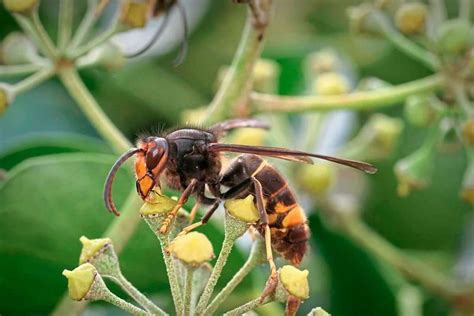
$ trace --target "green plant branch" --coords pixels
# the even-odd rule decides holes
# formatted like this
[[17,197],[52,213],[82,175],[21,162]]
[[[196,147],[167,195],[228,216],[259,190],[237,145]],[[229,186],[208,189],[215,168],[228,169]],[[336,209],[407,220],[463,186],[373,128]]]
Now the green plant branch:
[[59,3],[58,28],[58,39],[57,44],[59,51],[63,52],[68,44],[71,38],[72,34],[72,28],[74,13],[74,0],[61,0]]
[[408,278],[417,282],[427,289],[452,303],[456,303],[462,300],[465,303],[471,304],[471,308],[474,307],[474,297],[472,297],[472,290],[466,289],[462,286],[431,267],[403,253],[370,229],[358,218],[352,214],[335,211],[330,214],[336,216],[338,228],[361,246],[378,257],[387,262]]
[[207,110],[206,119],[206,123],[212,123],[230,117],[234,109],[241,103],[245,103],[251,88],[253,71],[255,63],[260,56],[264,42],[264,32],[266,27],[256,27],[254,23],[254,16],[249,9],[245,25],[238,48],[231,64],[219,88]]
[[108,40],[119,31],[119,25],[118,21],[114,21],[112,25],[107,29],[87,43],[83,46],[81,46],[74,50],[70,52],[70,58],[75,59],[76,59],[82,56],[90,51],[94,48],[101,45],[102,44]]
[[49,36],[44,29],[44,28],[39,19],[37,9],[29,16],[25,16],[18,14],[14,14],[13,16],[26,34],[32,39],[34,40],[42,54],[52,60],[56,59],[57,55],[57,52],[55,47]]
[[38,64],[20,64],[18,65],[0,65],[0,78],[7,78],[12,77],[29,75],[34,73],[40,70],[45,67],[45,66]]
[[191,301],[193,282],[193,278],[195,269],[191,267],[186,267],[186,274],[184,288],[184,300],[183,304],[184,304],[183,316],[192,315],[190,314],[191,308]]
[[69,46],[70,49],[74,49],[80,45],[84,41],[94,25],[98,17],[96,13],[96,9],[98,4],[98,0],[88,0],[87,5],[87,10],[84,17],[81,22]]
[[254,241],[250,254],[248,258],[244,264],[240,269],[226,285],[216,296],[205,310],[203,314],[206,315],[210,315],[214,314],[217,309],[227,298],[242,281],[257,265],[262,263],[266,261],[264,244],[262,239],[257,239],[259,240]]
[[373,91],[356,92],[344,95],[324,96],[280,96],[253,92],[250,96],[253,113],[274,112],[286,112],[291,113],[295,112],[318,111],[323,111],[341,109],[368,110],[379,108],[399,103],[403,101],[409,96],[414,94],[432,92],[442,89],[444,82],[442,75],[433,75],[425,78],[406,83]]
[[131,284],[121,273],[115,278],[113,278],[116,283],[120,285],[124,291],[132,297],[135,301],[146,309],[146,310],[154,315],[164,316],[168,314],[165,312],[151,301]]
[[107,292],[102,299],[107,302],[114,305],[127,312],[133,315],[146,316],[150,315],[143,310],[125,301],[114,294],[110,292]]
[[222,247],[214,267],[204,290],[198,302],[196,309],[196,315],[204,315],[204,311],[213,293],[216,284],[221,274],[222,270],[226,263],[229,255],[233,247],[235,242],[235,238],[226,234],[223,242]]
[[71,66],[64,66],[58,70],[58,75],[66,88],[91,123],[99,133],[113,149],[115,153],[121,154],[133,146],[132,145],[106,115],[93,97],[80,78],[76,69]]
[[375,11],[371,14],[373,14],[374,19],[382,31],[385,37],[394,45],[403,52],[419,61],[432,70],[439,68],[439,63],[435,55],[428,51],[423,48],[412,41],[396,30],[391,23],[383,13],[379,11]]
[[31,89],[40,84],[46,80],[52,77],[55,73],[55,69],[52,67],[48,67],[38,71],[30,76],[17,83],[12,86],[13,94],[14,97],[22,93]]
[[239,316],[253,310],[258,307],[266,304],[274,300],[272,299],[274,298],[268,298],[268,297],[262,302],[261,303],[261,298],[257,298],[245,304],[225,313],[224,312],[224,316]]

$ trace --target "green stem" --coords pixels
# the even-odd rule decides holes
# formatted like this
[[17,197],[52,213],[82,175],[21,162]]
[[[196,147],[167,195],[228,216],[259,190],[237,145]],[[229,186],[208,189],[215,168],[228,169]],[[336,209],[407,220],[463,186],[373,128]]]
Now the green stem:
[[391,23],[384,14],[378,11],[374,11],[373,13],[375,21],[380,27],[385,37],[394,45],[403,52],[419,61],[432,70],[436,70],[439,66],[439,63],[435,55],[421,47],[414,42],[409,39],[399,32],[393,27]]
[[212,123],[232,116],[232,111],[240,102],[244,103],[250,91],[252,80],[252,76],[255,63],[260,56],[263,46],[264,29],[254,27],[252,23],[253,18],[251,13],[249,12],[247,17],[246,24],[243,31],[238,49],[233,59],[232,63],[211,103],[208,108],[206,118],[206,123]]
[[0,65],[0,78],[4,78],[29,75],[38,71],[45,67],[44,66],[39,64],[22,64],[20,65]]
[[228,312],[224,313],[224,316],[239,316],[243,314],[253,310],[258,307],[262,305],[264,305],[272,301],[271,299],[267,298],[266,298],[262,303],[260,298],[257,298],[247,303]]
[[74,14],[74,0],[61,0],[59,4],[58,27],[58,49],[63,52],[71,39]]
[[96,14],[96,9],[98,4],[98,0],[88,0],[87,11],[78,28],[69,46],[72,50],[76,48],[84,41],[91,30],[98,17]]
[[69,56],[73,59],[76,59],[87,53],[91,50],[98,46],[99,46],[111,38],[119,29],[119,24],[116,20],[112,26],[111,26],[106,30],[90,41],[88,42],[83,46],[79,47],[75,50],[71,52],[71,56]]
[[445,19],[446,21],[446,8],[443,2],[445,0],[430,0],[430,7],[435,20],[435,25],[439,26]]
[[133,315],[146,316],[150,315],[149,314],[143,310],[125,301],[114,294],[108,291],[106,295],[104,295],[103,300],[114,305],[127,312]]
[[125,292],[131,296],[136,302],[145,308],[149,312],[154,314],[152,315],[157,315],[164,316],[168,314],[157,306],[144,295],[137,289],[120,273],[115,280],[122,288]]
[[13,86],[13,96],[16,96],[26,91],[31,89],[36,86],[53,76],[55,73],[55,69],[51,67],[46,68],[39,71],[19,82],[14,85]]
[[440,89],[444,83],[444,79],[439,75],[435,75],[399,85],[380,89],[381,90],[356,92],[346,95],[324,96],[281,96],[265,94],[254,92],[250,96],[254,113],[269,112],[292,112],[321,111],[341,109],[369,110],[399,103],[403,101],[409,96],[413,94],[432,92]]
[[410,279],[415,280],[428,289],[451,302],[455,301],[462,293],[458,284],[444,275],[427,265],[404,254],[374,232],[366,225],[353,215],[336,212],[339,226],[338,227],[363,247],[393,266]]
[[184,307],[183,316],[192,315],[190,314],[191,308],[191,300],[194,271],[196,271],[192,268],[187,267],[186,270],[186,275],[184,287]]
[[227,298],[242,281],[258,264],[265,262],[265,250],[263,240],[259,239],[253,243],[252,248],[250,254],[248,258],[244,264],[240,269],[226,285],[216,296],[205,310],[203,314],[206,315],[212,315],[216,310]]
[[132,145],[112,122],[100,107],[80,78],[77,72],[77,70],[72,67],[64,67],[59,70],[58,75],[68,91],[78,104],[88,119],[99,133],[113,149],[117,153],[122,153],[129,149]]
[[167,251],[169,247],[169,240],[168,236],[161,235],[156,227],[154,231],[160,242],[163,256],[169,280],[172,295],[176,311],[176,315],[182,315],[183,311],[183,304],[182,297],[180,289],[179,281],[177,275],[175,260],[173,258]]
[[226,263],[229,255],[232,249],[236,239],[226,234],[223,242],[222,247],[217,260],[202,295],[199,300],[198,304],[196,308],[196,315],[202,315],[213,293],[216,284],[221,274],[222,270]]

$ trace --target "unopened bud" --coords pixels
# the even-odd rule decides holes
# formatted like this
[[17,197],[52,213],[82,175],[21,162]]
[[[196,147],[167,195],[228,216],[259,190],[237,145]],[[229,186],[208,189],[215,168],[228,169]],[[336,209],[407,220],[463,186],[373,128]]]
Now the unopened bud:
[[325,49],[311,54],[306,58],[306,67],[309,71],[308,75],[311,77],[315,77],[323,73],[329,72],[333,72],[337,71],[340,67],[341,63],[336,53],[329,49]]
[[72,271],[66,270],[63,271],[63,275],[68,279],[68,290],[70,298],[77,301],[89,298],[89,293],[92,287],[95,282],[97,277],[101,278],[100,277],[96,269],[92,264],[88,263],[84,263]]
[[470,23],[464,19],[459,18],[445,21],[440,25],[437,37],[437,46],[440,52],[448,54],[457,54],[461,53],[471,46],[472,42],[472,32]]
[[466,144],[473,146],[474,144],[474,117],[471,117],[467,119],[467,120],[463,125],[462,130],[463,138]]
[[207,237],[203,234],[198,232],[191,232],[183,236],[179,236],[172,241],[169,248],[170,253],[176,258],[186,264],[192,266],[199,266],[205,263],[210,260],[214,257],[213,247],[211,243]]
[[317,308],[312,309],[308,315],[309,316],[332,316],[322,308],[321,307],[317,307]]
[[289,265],[284,265],[279,271],[279,277],[282,285],[288,293],[290,295],[294,296],[299,299],[302,300],[309,298],[309,290],[308,275],[309,273],[307,269],[302,271],[293,266]]
[[106,250],[110,246],[112,242],[110,238],[100,238],[91,240],[84,236],[80,236],[80,241],[83,245],[79,261],[80,265],[81,264],[92,261],[95,258]]
[[328,163],[322,162],[320,163],[316,163],[313,165],[303,165],[299,167],[297,172],[298,176],[297,178],[302,189],[308,193],[318,195],[326,192],[333,183],[335,174],[334,166]]
[[278,90],[278,81],[280,72],[280,68],[278,63],[272,60],[266,59],[259,59],[255,64],[253,72],[253,89],[258,92],[267,93],[276,93]]
[[403,197],[408,196],[413,189],[422,189],[429,185],[434,168],[434,152],[423,147],[410,155],[397,162],[395,166],[395,171],[398,181],[398,194]]
[[227,211],[235,218],[247,223],[256,223],[260,217],[259,218],[259,213],[256,207],[254,202],[254,198],[252,195],[248,195],[245,199],[230,199],[225,202],[224,206]]
[[125,63],[125,58],[122,52],[119,47],[115,44],[111,42],[106,43],[101,45],[90,51],[90,53],[83,57],[78,60],[78,65],[82,64],[93,65],[101,66],[110,71],[118,69],[122,67]]
[[410,35],[420,33],[424,31],[427,18],[428,14],[428,10],[427,6],[423,3],[419,2],[411,2],[402,4],[396,13],[395,19],[395,23],[397,27],[402,33]]
[[415,126],[420,127],[427,127],[436,120],[436,112],[434,108],[431,103],[431,96],[427,95],[413,95],[408,97],[405,103],[404,114],[408,122]]
[[147,23],[149,18],[150,9],[150,5],[148,1],[144,2],[131,0],[127,0],[122,3],[121,8],[120,16],[119,20],[122,25],[128,28],[140,28],[144,27]]
[[39,56],[36,48],[29,38],[23,34],[19,32],[13,32],[8,34],[4,40],[2,46],[2,54],[3,62],[8,65],[23,64],[35,63],[39,60]]
[[171,211],[177,204],[177,201],[160,194],[153,194],[153,195],[149,202],[144,203],[140,210],[140,215],[145,218],[149,217],[150,218],[156,217],[161,215],[165,215]]
[[341,74],[334,72],[326,72],[328,73],[323,73],[316,78],[314,82],[314,86],[313,91],[320,95],[339,95],[348,93],[350,91],[350,87],[349,83],[345,77]]
[[37,7],[39,2],[39,0],[4,0],[3,3],[6,9],[12,13],[25,14],[29,14],[34,11]]
[[358,34],[377,34],[380,32],[372,14],[373,9],[372,4],[364,3],[357,6],[350,7],[347,13],[349,18],[350,28],[351,32]]

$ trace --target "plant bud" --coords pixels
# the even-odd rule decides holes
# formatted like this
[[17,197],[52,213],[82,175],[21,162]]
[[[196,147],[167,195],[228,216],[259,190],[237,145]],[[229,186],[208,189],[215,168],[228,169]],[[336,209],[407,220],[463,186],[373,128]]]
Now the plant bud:
[[14,97],[12,92],[12,88],[10,85],[6,84],[0,83],[0,114],[4,112],[7,108],[10,103],[12,102]]
[[326,192],[333,183],[335,178],[335,173],[334,166],[328,163],[321,162],[320,164],[319,162],[312,165],[304,165],[300,166],[297,170],[297,179],[299,180],[299,184],[302,189],[308,193],[318,195]]
[[404,112],[405,117],[410,124],[417,127],[427,127],[436,120],[436,112],[431,103],[429,95],[413,95],[408,97],[405,103]]
[[245,199],[230,199],[224,202],[224,206],[230,215],[237,219],[247,223],[256,223],[260,217],[257,209],[254,202],[254,198],[252,195],[248,195]]
[[147,218],[151,218],[165,215],[171,211],[176,205],[177,201],[160,194],[154,194],[152,198],[151,198],[149,202],[144,203],[140,210],[140,216]]
[[466,144],[473,146],[474,144],[474,117],[469,117],[466,122],[464,122],[462,130],[463,138]]
[[306,68],[308,69],[310,77],[315,77],[323,73],[329,72],[333,72],[337,71],[340,67],[340,61],[336,53],[329,49],[323,49],[323,50],[310,54],[306,59]]
[[307,269],[302,271],[293,266],[289,265],[285,265],[279,270],[279,274],[280,280],[287,293],[301,300],[309,299],[309,290],[308,275],[309,273]]
[[12,13],[25,14],[25,15],[29,14],[34,11],[33,10],[37,9],[38,4],[40,0],[4,0],[3,3],[6,9]]
[[147,23],[149,18],[150,6],[150,2],[140,2],[132,0],[127,0],[122,3],[120,11],[120,16],[119,20],[121,24],[127,28],[140,28],[144,27]]
[[322,308],[321,307],[317,307],[317,308],[312,309],[308,315],[309,316],[332,316]]
[[434,167],[434,155],[432,151],[423,147],[410,155],[397,162],[395,166],[395,171],[398,181],[398,194],[403,197],[408,196],[412,189],[422,189],[429,185]]
[[469,22],[463,19],[457,18],[459,19],[455,19],[444,21],[439,28],[438,34],[436,39],[438,48],[441,53],[452,54],[457,54],[461,53],[471,46],[472,40],[471,36],[472,30]]
[[110,238],[105,238],[93,239],[91,240],[84,236],[80,236],[80,241],[83,246],[80,257],[79,262],[81,264],[89,262],[95,258],[100,254],[108,247],[110,246],[112,242]]
[[203,234],[198,232],[191,232],[183,236],[179,236],[172,241],[169,248],[170,253],[176,258],[180,260],[184,263],[191,266],[195,267],[205,263],[210,260],[214,257],[213,247],[211,243],[207,237]]
[[29,38],[23,34],[19,32],[12,32],[6,36],[3,42],[2,49],[3,62],[8,65],[25,64],[35,63],[39,60],[39,56],[36,48]]
[[359,132],[357,136],[349,143],[346,146],[344,151],[346,156],[354,159],[369,160],[378,160],[387,158],[392,154],[397,145],[404,126],[401,119],[389,117],[383,114],[373,114]]
[[268,59],[259,59],[255,64],[253,72],[253,87],[254,91],[265,93],[277,93],[278,89],[278,82],[280,71],[280,67],[278,63],[272,60]]
[[125,58],[122,52],[119,47],[115,44],[111,42],[107,42],[94,49],[88,54],[80,59],[79,58],[78,64],[84,63],[102,66],[106,69],[110,71],[120,69],[125,63]]
[[[465,172],[462,186],[461,193],[460,194],[463,199],[468,202],[472,205],[474,205],[474,158],[472,158],[471,158],[469,162],[469,164]],[[473,156],[471,157],[474,157],[474,154],[470,154]]]
[[358,34],[379,34],[380,32],[379,28],[372,15],[372,9],[373,11],[372,4],[364,3],[357,6],[350,7],[347,13],[349,20],[350,28],[351,32]]
[[79,301],[79,300],[88,299],[88,295],[94,283],[97,276],[99,276],[96,269],[92,264],[88,263],[84,263],[72,271],[66,270],[63,271],[63,275],[68,279],[68,289],[69,295],[71,299]]
[[424,31],[427,18],[428,14],[428,10],[427,6],[423,3],[419,2],[403,3],[396,12],[395,19],[395,23],[397,27],[402,33],[410,35],[420,33]]
[[315,79],[314,84],[313,90],[319,95],[339,95],[348,93],[350,90],[350,86],[348,82],[344,76],[338,73],[334,72],[327,72],[329,73],[324,73],[320,75]]

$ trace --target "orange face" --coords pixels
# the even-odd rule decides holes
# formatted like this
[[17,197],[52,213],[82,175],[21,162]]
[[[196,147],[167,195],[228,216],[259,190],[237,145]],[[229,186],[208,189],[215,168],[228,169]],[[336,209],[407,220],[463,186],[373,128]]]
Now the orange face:
[[139,142],[137,147],[141,149],[136,155],[135,167],[136,185],[137,191],[142,199],[146,199],[152,191],[158,184],[159,187],[159,177],[166,164],[168,156],[167,143],[163,138],[154,137],[150,137],[142,141]]

